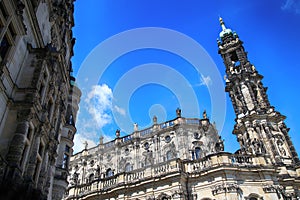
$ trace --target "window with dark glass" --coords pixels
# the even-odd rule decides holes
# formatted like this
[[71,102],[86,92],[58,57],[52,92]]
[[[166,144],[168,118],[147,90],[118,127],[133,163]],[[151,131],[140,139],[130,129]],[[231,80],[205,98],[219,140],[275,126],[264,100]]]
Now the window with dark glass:
[[8,12],[3,1],[0,1],[0,60],[4,60],[7,56],[10,49],[14,44],[15,38],[16,40],[17,33],[13,23],[13,18],[8,16],[12,13],[10,13]]
[[167,161],[172,159],[172,152],[170,151],[169,150],[166,154],[166,159]]
[[94,179],[94,174],[90,174],[89,178],[89,182],[92,182]]
[[69,153],[70,152],[70,148],[67,144],[65,147],[65,152]]
[[171,140],[171,137],[168,135],[166,137],[165,135],[165,140],[168,144]]
[[127,163],[125,166],[125,172],[129,172],[132,171],[132,167],[130,163]]
[[20,162],[21,169],[22,168],[23,168],[25,164],[26,160],[28,156],[29,150],[31,148],[29,148],[31,144],[31,139],[33,134],[33,130],[30,126],[27,131],[27,134],[25,140],[25,145],[23,150],[22,155]]
[[110,177],[114,175],[112,170],[109,168],[106,172],[106,177]]
[[196,147],[195,150],[195,158],[198,159],[200,158],[200,155],[201,151],[199,147]]
[[0,46],[0,55],[2,59],[2,61],[5,57],[9,49],[10,45],[6,35],[5,34],[1,41]]
[[65,153],[63,159],[62,168],[67,169],[68,168],[69,160],[69,155]]

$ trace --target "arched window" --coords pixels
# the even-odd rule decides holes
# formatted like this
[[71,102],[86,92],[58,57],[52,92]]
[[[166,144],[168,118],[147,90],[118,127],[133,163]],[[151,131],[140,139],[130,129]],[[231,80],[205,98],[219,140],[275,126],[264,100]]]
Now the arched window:
[[262,197],[257,194],[253,193],[251,193],[248,197],[247,199],[251,200],[255,200],[262,199]]
[[172,152],[170,151],[169,150],[166,154],[166,159],[167,161],[172,159],[173,155],[172,157]]
[[89,182],[92,182],[94,179],[94,174],[90,174],[89,178]]
[[110,177],[114,175],[112,170],[111,169],[110,167],[109,169],[107,169],[106,173],[106,177]]
[[195,150],[195,158],[198,159],[200,158],[201,149],[198,147],[196,147]]
[[129,172],[132,171],[132,167],[130,163],[127,163],[125,166],[125,172]]

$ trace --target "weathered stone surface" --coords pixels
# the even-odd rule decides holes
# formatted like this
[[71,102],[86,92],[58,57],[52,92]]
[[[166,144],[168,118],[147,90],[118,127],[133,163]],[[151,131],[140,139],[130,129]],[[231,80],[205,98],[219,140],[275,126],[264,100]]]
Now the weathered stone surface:
[[[0,199],[6,199],[10,196],[14,199],[19,199],[18,194],[26,199],[60,199],[64,193],[67,185],[68,166],[61,172],[62,161],[65,154],[72,155],[73,138],[76,131],[75,123],[67,124],[65,119],[71,116],[76,119],[81,93],[79,89],[69,82],[76,80],[69,73],[72,69],[70,58],[73,54],[72,29],[73,23],[73,0],[60,1],[52,0],[47,1],[11,0],[2,0],[1,5],[1,12],[5,10],[8,20],[1,19],[2,34],[9,34],[13,44],[5,55],[1,51],[1,56],[0,107],[0,182],[1,186]],[[56,24],[50,19],[51,13],[55,13]],[[5,190],[3,184],[8,185],[12,190]],[[66,144],[70,147],[70,152],[65,152]],[[60,140],[62,134],[71,136]],[[71,112],[66,113],[66,109],[69,105]],[[61,11],[57,13],[57,5]],[[64,47],[61,51],[57,48]],[[56,187],[61,182],[60,186]]]

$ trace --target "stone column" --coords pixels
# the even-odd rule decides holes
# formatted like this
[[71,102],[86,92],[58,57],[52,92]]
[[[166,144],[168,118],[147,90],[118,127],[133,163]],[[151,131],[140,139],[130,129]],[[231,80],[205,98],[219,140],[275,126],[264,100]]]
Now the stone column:
[[31,179],[34,183],[34,177],[33,177],[36,170],[37,159],[38,149],[39,151],[40,139],[40,134],[35,134],[32,141],[30,155],[29,153],[29,158],[26,173],[25,171],[25,176],[28,181],[31,181]]
[[25,138],[28,131],[29,125],[28,121],[23,121],[18,123],[15,134],[11,142],[11,146],[10,144],[9,149],[7,156],[7,160],[10,166],[17,167],[19,167],[20,162],[22,158],[22,155],[25,144]]
[[30,115],[30,111],[28,110],[23,110],[18,112],[18,115],[17,120],[19,121],[17,124],[16,130],[9,147],[8,154],[7,152],[6,158],[8,165],[8,170],[7,177],[8,179],[17,181],[17,179],[21,178],[21,174],[22,174],[20,167],[21,162],[24,148],[25,146],[25,140],[29,127],[29,121],[28,119]]

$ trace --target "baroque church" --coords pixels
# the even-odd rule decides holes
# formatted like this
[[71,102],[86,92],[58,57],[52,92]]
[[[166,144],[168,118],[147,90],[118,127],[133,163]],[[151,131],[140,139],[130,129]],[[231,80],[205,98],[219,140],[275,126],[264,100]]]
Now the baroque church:
[[75,84],[75,79],[72,75],[72,64],[70,60],[73,55],[73,47],[75,40],[72,34],[72,28],[74,24],[73,13],[74,9],[73,0],[0,0],[0,7],[0,129],[0,200],[35,200],[50,199],[57,200],[61,199],[68,184],[67,178],[69,160],[72,154],[73,140],[76,131],[75,124],[81,93]]
[[76,130],[76,119],[81,93],[72,74],[72,66],[71,59],[75,42],[72,34],[74,5],[74,0],[0,0],[0,160],[0,199],[10,200],[23,199],[37,200],[82,199],[110,199],[155,200],[181,199],[192,200],[254,200],[299,199],[300,173],[298,156],[288,134],[289,129],[284,122],[285,117],[275,110],[268,100],[266,90],[261,81],[263,77],[248,60],[243,45],[237,34],[225,27],[224,21],[220,19],[222,29],[218,43],[219,53],[224,60],[227,77],[225,91],[229,93],[236,115],[234,131],[241,148],[234,153],[224,152],[223,140],[204,112],[201,119],[183,117],[180,109],[176,109],[176,118],[162,123],[157,123],[157,118],[153,116],[153,125],[140,131],[135,124],[133,134],[121,137],[118,129],[114,140],[104,143],[101,137],[99,145],[90,149],[86,148],[73,156],[73,141]]
[[300,177],[299,159],[288,133],[289,129],[285,124],[285,116],[281,115],[269,102],[266,92],[266,88],[262,82],[262,76],[248,59],[242,41],[237,34],[226,27],[221,17],[220,20],[221,30],[218,42],[218,52],[224,61],[226,74],[225,80],[226,84],[225,90],[230,96],[236,116],[233,132],[241,148],[234,153],[224,152],[224,144],[214,125],[207,117],[205,111],[201,119],[183,117],[180,108],[176,110],[176,118],[162,123],[157,123],[157,118],[153,116],[153,125],[140,131],[135,123],[134,132],[121,138],[119,129],[116,132],[115,139],[105,143],[100,137],[100,144],[90,149],[86,148],[80,152],[72,156],[69,167],[68,188],[63,199],[110,200],[124,199],[141,200],[169,200],[173,199],[192,200],[289,200],[300,198]]

